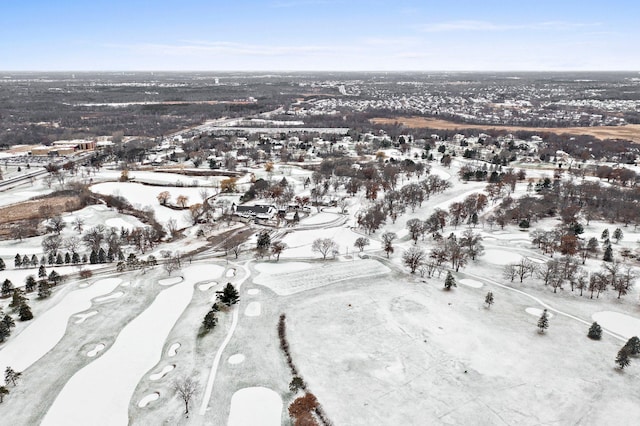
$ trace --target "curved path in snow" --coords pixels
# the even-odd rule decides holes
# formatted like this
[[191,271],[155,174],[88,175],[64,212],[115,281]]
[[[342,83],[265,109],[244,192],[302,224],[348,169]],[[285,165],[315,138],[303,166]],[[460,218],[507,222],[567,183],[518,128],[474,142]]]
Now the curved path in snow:
[[[568,313],[558,310],[537,297],[525,292],[494,281],[485,277],[477,276],[477,275],[465,272],[460,272],[459,274],[468,276],[477,280],[486,282],[491,284],[522,295],[531,299],[548,310],[580,322],[589,326],[593,323]],[[626,341],[627,339],[617,334],[607,330],[603,326],[603,331],[607,334],[621,341]]]
[[[232,323],[227,335],[218,350],[214,358],[205,390],[199,412],[200,415],[205,415],[210,400],[217,371],[224,350],[232,338],[238,323],[239,311],[237,305],[233,312]],[[245,276],[236,284],[236,290],[240,292],[241,285],[247,280],[250,275],[250,271],[248,266],[251,261],[250,259],[242,266],[245,272]]]

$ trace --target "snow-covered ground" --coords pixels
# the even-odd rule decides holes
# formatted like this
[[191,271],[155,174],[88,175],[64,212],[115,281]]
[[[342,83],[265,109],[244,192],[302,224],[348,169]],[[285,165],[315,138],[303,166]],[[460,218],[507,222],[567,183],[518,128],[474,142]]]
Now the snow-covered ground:
[[252,387],[239,390],[233,396],[231,400],[231,409],[227,426],[281,426],[282,399],[279,394],[270,389],[262,387]]

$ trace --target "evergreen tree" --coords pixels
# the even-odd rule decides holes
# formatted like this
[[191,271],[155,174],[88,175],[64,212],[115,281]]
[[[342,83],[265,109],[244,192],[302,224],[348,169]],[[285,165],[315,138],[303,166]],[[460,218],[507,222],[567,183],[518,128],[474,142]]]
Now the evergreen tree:
[[49,265],[53,265],[55,262],[55,256],[53,252],[50,252],[48,255],[47,262]]
[[627,348],[629,355],[636,355],[640,353],[640,339],[636,336],[632,336],[627,342],[624,347]]
[[85,254],[83,254],[82,259],[82,263],[86,264],[88,261],[87,255]]
[[25,289],[28,293],[29,292],[33,291],[36,287],[37,284],[34,276],[32,275],[30,275],[26,277],[25,282]]
[[44,278],[47,276],[46,269],[44,265],[40,265],[38,272],[38,278]]
[[118,250],[118,260],[120,261],[124,261],[125,259],[125,258],[124,254],[122,250]]
[[54,269],[49,275],[47,280],[55,285],[59,284],[59,283],[62,279],[62,278]]
[[21,372],[17,372],[14,370],[9,366],[7,366],[5,370],[5,383],[7,384],[12,383],[15,387],[17,380],[21,377],[22,373]]
[[602,329],[600,325],[596,322],[594,322],[591,326],[588,331],[588,337],[594,340],[600,340],[602,335]]
[[455,279],[451,273],[450,271],[449,271],[445,280],[444,287],[444,289],[449,290],[453,287],[457,287],[457,285]]
[[490,308],[490,307],[494,302],[494,297],[492,292],[490,291],[489,291],[486,296],[485,299],[485,304],[487,304],[487,307]]
[[112,263],[115,259],[115,257],[113,249],[110,246],[107,253],[107,257],[106,259],[108,263]]
[[604,229],[601,235],[601,239],[604,241],[608,239],[609,239],[609,231],[608,229]]
[[27,301],[26,297],[24,295],[24,291],[18,288],[17,288],[13,290],[12,300],[9,305],[13,312],[17,311],[21,305]]
[[3,259],[1,257],[0,260],[0,271],[2,271],[6,269],[6,265]]
[[612,262],[613,260],[613,256],[612,249],[611,245],[607,245],[605,248],[604,252],[603,259],[605,262]]
[[10,315],[4,315],[4,317],[2,319],[1,323],[5,326],[10,330],[11,328],[15,327],[15,323],[13,319]]
[[257,240],[257,249],[258,253],[262,256],[266,253],[267,253],[271,244],[271,240],[270,235],[267,231],[263,231],[259,233]]
[[616,228],[614,231],[613,236],[612,234],[614,241],[615,239],[616,244],[620,242],[619,241],[623,239],[623,233],[621,229],[620,228]]
[[217,298],[219,301],[227,306],[230,306],[237,303],[239,300],[239,296],[237,291],[231,283],[227,283],[225,287],[222,292],[218,292]]
[[61,253],[58,253],[56,257],[56,264],[58,265],[62,265],[64,262],[63,258]]
[[89,257],[89,262],[90,264],[94,264],[98,263],[98,256],[94,249],[92,250]]
[[630,362],[628,350],[625,345],[625,347],[621,348],[618,353],[615,362],[622,371],[626,366],[627,366],[631,363]]
[[9,390],[5,387],[7,386],[0,386],[0,403],[2,403],[4,398],[8,393],[9,395]]
[[46,263],[46,257],[43,255],[40,260],[40,265],[45,265]]
[[22,264],[22,258],[20,254],[16,254],[15,258],[14,259],[14,267],[16,268],[20,268]]
[[34,267],[38,266],[38,259],[36,255],[34,254],[33,254],[30,261],[31,267],[32,267],[36,268]]
[[51,291],[49,283],[45,280],[43,279],[38,282],[38,297],[42,299],[47,298],[51,295]]
[[0,342],[3,342],[10,336],[11,332],[9,328],[4,322],[0,322]]
[[27,268],[29,267],[30,263],[30,258],[25,254],[22,259],[22,267]]
[[105,250],[102,248],[100,248],[98,252],[98,263],[106,263],[106,258],[107,258]]
[[537,325],[540,333],[544,333],[545,331],[549,326],[547,309],[544,309],[542,314],[538,321]]
[[217,318],[215,312],[211,309],[205,316],[203,322],[203,328],[207,331],[209,331],[215,327],[217,323]]
[[72,256],[71,263],[76,264],[80,263],[80,257],[78,253],[74,252],[73,252]]
[[13,292],[14,288],[13,284],[12,283],[9,279],[5,279],[1,287],[0,291],[3,297],[7,297],[8,296]]
[[65,253],[64,262],[66,264],[70,264],[71,262],[71,256],[69,252],[67,252]]
[[31,311],[29,306],[25,303],[21,305],[19,309],[19,313],[18,313],[20,321],[27,321],[33,319],[33,315]]

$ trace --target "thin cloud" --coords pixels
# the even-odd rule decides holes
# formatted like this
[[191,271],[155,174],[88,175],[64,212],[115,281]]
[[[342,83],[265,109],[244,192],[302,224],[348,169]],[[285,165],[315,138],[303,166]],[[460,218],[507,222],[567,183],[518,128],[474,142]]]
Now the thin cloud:
[[106,45],[106,47],[118,48],[131,50],[136,52],[180,56],[180,55],[207,54],[215,54],[235,56],[265,56],[316,55],[324,53],[331,53],[337,51],[335,46],[308,45],[294,46],[272,45],[245,44],[241,43],[221,41],[216,42],[200,41],[191,41],[181,44],[166,44],[144,43],[128,45]]
[[289,8],[305,6],[318,5],[323,5],[334,4],[337,2],[334,0],[293,0],[289,1],[277,1],[270,4],[270,7],[275,8]]
[[582,23],[559,21],[553,21],[524,24],[499,24],[486,21],[463,20],[453,21],[435,23],[426,25],[420,29],[424,32],[442,32],[465,31],[492,32],[526,30],[553,31],[570,30],[580,28],[595,27],[601,25],[598,23]]

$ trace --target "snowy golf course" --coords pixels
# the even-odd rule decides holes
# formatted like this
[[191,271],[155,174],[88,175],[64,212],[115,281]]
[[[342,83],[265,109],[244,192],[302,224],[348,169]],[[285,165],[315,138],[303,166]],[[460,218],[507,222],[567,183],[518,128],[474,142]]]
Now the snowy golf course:
[[[188,230],[173,241],[149,248],[138,258],[156,257],[160,264],[137,269],[108,265],[46,266],[70,278],[53,289],[52,297],[40,301],[35,292],[27,294],[35,318],[19,322],[0,347],[0,366],[22,372],[22,378],[0,406],[3,423],[14,425],[181,425],[278,426],[291,424],[288,406],[305,392],[289,389],[293,376],[279,343],[278,320],[286,313],[286,334],[293,364],[334,425],[515,424],[632,425],[640,416],[637,360],[621,374],[612,364],[616,352],[627,339],[640,333],[637,287],[620,300],[612,290],[590,298],[566,287],[556,291],[532,277],[508,279],[503,272],[506,266],[523,262],[544,266],[552,257],[542,252],[517,225],[448,224],[441,234],[461,238],[468,229],[482,236],[484,251],[457,271],[449,261],[431,275],[420,269],[411,274],[402,255],[413,248],[431,249],[436,245],[429,234],[412,240],[406,225],[411,218],[426,219],[435,211],[483,190],[486,183],[457,181],[457,160],[450,169],[434,163],[431,171],[453,185],[370,234],[357,225],[358,214],[370,203],[363,196],[353,196],[344,214],[337,207],[313,208],[296,226],[228,225],[220,222],[202,238],[183,210],[160,205],[156,195],[166,189],[174,202],[180,194],[201,203],[200,187],[172,187],[173,174],[136,173],[136,182],[118,182],[114,171],[105,171],[91,188],[98,194],[119,195],[142,208],[150,205],[161,224],[173,219]],[[80,217],[87,228],[102,225],[122,233],[145,225],[138,218],[99,204],[62,215],[68,226],[60,232],[63,240],[79,234],[71,226]],[[0,276],[22,287],[28,275],[38,275],[37,267],[13,267],[14,254],[41,255],[43,236],[0,242],[0,255],[8,266]],[[216,327],[203,333],[202,321],[228,282],[239,291],[238,304],[218,307]],[[265,229],[286,246],[280,255],[255,256],[256,234]],[[227,238],[243,226],[253,232],[238,255],[211,242],[220,234]],[[300,194],[309,171],[292,165],[286,177]],[[188,414],[175,386],[189,377],[194,383]],[[312,245],[317,238],[331,238],[337,247],[324,258]],[[616,249],[633,246],[640,236],[630,225]],[[584,230],[586,236],[599,236],[609,224],[594,219]],[[588,340],[585,333],[594,320],[604,331],[601,341]],[[395,232],[394,251],[385,253],[381,239],[384,232]],[[164,266],[172,258],[162,251],[182,254],[180,266],[172,270]],[[583,264],[591,275],[600,267],[601,260],[592,256]],[[548,312],[549,328],[541,333],[536,325],[545,308]],[[543,229],[555,227],[557,218],[542,218],[535,226]],[[451,290],[443,289],[448,271],[457,283]],[[1,301],[4,313],[11,312],[9,296]],[[484,298],[490,290],[496,302],[488,307]],[[514,195],[525,194],[525,182],[518,184]],[[353,246],[360,237],[370,242],[360,248]],[[199,179],[199,183],[211,188],[214,179]],[[17,188],[14,196],[25,197],[26,188]],[[416,181],[416,176],[405,178],[405,184]],[[622,403],[619,394],[629,395]]]

